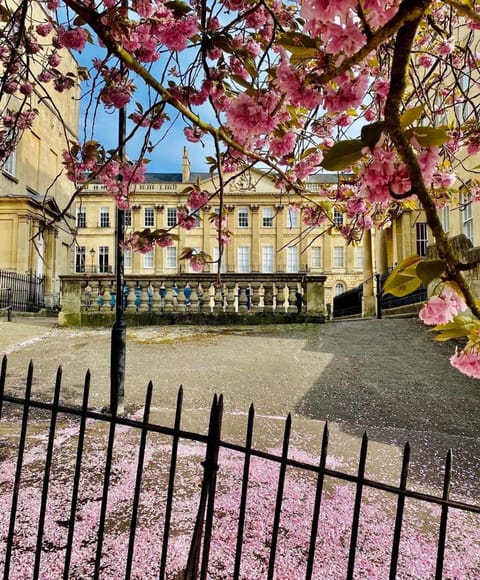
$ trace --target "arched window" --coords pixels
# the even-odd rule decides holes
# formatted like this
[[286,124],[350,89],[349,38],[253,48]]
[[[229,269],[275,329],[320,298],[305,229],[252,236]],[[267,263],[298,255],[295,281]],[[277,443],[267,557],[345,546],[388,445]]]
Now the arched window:
[[345,291],[345,286],[342,282],[338,282],[335,286],[335,291],[334,289],[335,296],[339,296],[339,295],[344,293]]

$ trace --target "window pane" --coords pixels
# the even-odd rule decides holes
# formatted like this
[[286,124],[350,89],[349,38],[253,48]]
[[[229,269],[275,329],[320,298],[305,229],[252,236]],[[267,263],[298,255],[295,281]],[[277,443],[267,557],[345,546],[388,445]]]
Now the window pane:
[[166,267],[169,268],[176,268],[177,266],[177,249],[175,246],[171,246],[166,248]]
[[123,256],[124,267],[127,268],[131,268],[131,260],[132,254],[130,250],[125,250]]
[[144,210],[144,227],[153,227],[154,225],[154,208],[152,207],[145,207]]
[[238,227],[248,227],[249,225],[249,219],[248,208],[239,208],[238,211]]
[[416,222],[416,245],[417,255],[422,257],[426,256],[427,246],[428,242],[427,227],[427,223]]
[[238,272],[243,273],[248,273],[250,270],[250,247],[238,247]]
[[314,268],[321,268],[321,247],[317,246],[313,246],[312,248],[311,246],[311,267]]
[[340,246],[337,246],[333,248],[333,267],[338,268],[343,268],[344,266],[344,247]]
[[358,270],[363,268],[363,247],[358,247],[356,248],[355,259],[355,266]]
[[298,253],[298,247],[287,247],[287,273],[294,273],[298,272],[299,268]]
[[273,208],[265,207],[267,208],[263,208],[263,227],[273,227],[273,217],[274,215]]
[[334,207],[333,214],[333,220],[336,226],[341,226],[343,225],[343,216],[342,212],[335,208]]
[[128,209],[124,211],[124,223],[125,227],[131,227],[132,225],[132,211],[129,209]]
[[151,250],[151,251],[143,255],[143,264],[144,268],[153,268],[154,266],[154,259],[153,250]]
[[86,250],[85,246],[77,246],[75,249],[75,272],[78,273],[84,273],[85,271],[85,264]]
[[86,212],[85,208],[80,208],[78,209],[77,210],[77,228],[85,228],[86,226]]
[[288,206],[288,210],[286,215],[287,217],[287,227],[298,227],[299,223],[299,212],[296,208]]
[[16,151],[13,151],[10,155],[5,162],[3,166],[3,171],[4,171],[12,176],[15,176],[16,162]]
[[269,246],[262,247],[262,272],[267,273],[274,273],[273,251],[273,247]]
[[109,208],[101,208],[100,211],[100,227],[109,227],[110,223]]
[[99,249],[99,260],[98,265],[100,274],[101,273],[108,273],[109,271],[109,248],[106,246],[100,246]]
[[172,207],[168,207],[170,208],[167,208],[167,227],[173,227],[176,225],[177,221],[177,209]]

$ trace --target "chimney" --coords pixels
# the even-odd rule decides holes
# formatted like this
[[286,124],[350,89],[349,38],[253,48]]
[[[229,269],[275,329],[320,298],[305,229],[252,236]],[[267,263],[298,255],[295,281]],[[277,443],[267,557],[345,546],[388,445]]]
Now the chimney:
[[184,147],[184,150],[182,162],[182,183],[186,183],[190,182],[190,163],[188,155],[187,149],[188,148]]

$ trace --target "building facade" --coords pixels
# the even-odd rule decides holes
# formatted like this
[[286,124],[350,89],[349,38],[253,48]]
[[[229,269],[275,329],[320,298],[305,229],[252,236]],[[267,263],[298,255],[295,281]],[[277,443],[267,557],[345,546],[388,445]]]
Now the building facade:
[[[72,197],[73,191],[72,183],[62,174],[62,151],[66,149],[70,140],[76,140],[79,114],[78,105],[78,88],[60,94],[51,89],[50,99],[34,88],[30,105],[39,111],[32,129],[23,134],[14,153],[10,156],[0,171],[0,269],[22,274],[29,273],[44,277],[45,301],[47,306],[57,306],[60,289],[59,275],[68,271],[70,253],[74,235],[74,216],[66,209]],[[62,63],[59,67],[64,74],[77,72],[77,63],[68,51],[62,51]],[[5,96],[0,103],[3,109],[14,109],[20,105],[13,96]],[[39,3],[33,5],[33,10],[44,10]]]
[[[181,173],[151,173],[146,175],[145,182],[137,187],[131,198],[131,207],[126,213],[126,233],[146,229],[169,229],[179,238],[172,247],[157,248],[146,254],[127,251],[123,254],[125,274],[158,277],[162,275],[189,272],[189,262],[180,259],[182,249],[188,247],[208,254],[212,261],[205,266],[206,271],[220,271],[226,273],[307,273],[327,276],[325,287],[325,300],[327,304],[333,300],[333,296],[357,285],[362,281],[363,263],[362,245],[347,245],[341,234],[335,230],[322,234],[322,228],[312,228],[304,224],[300,199],[281,197],[270,176],[254,170],[228,180],[223,195],[223,205],[227,213],[227,226],[232,235],[219,265],[219,249],[216,231],[212,219],[219,208],[218,196],[212,197],[211,203],[198,211],[195,227],[188,231],[177,226],[177,211],[187,202],[188,194],[185,190],[199,179],[201,190],[215,192],[217,183],[209,174],[191,173],[188,155],[185,149]],[[77,230],[76,241],[71,253],[71,273],[113,273],[115,261],[115,204],[103,185],[91,183],[82,194],[75,207]],[[314,201],[323,183],[331,183],[334,176],[324,174],[309,182],[310,197]],[[342,213],[334,213],[334,221],[340,226],[343,221]]]

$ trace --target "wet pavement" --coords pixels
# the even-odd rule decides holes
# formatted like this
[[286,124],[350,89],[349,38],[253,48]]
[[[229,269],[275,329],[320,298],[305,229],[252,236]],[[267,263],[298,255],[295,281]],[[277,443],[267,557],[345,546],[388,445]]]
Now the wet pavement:
[[[447,362],[454,349],[451,344],[435,343],[425,327],[412,318],[337,322],[318,325],[289,325],[262,327],[149,327],[127,329],[126,408],[128,412],[141,409],[148,381],[152,380],[154,387],[152,420],[166,424],[172,423],[179,385],[184,389],[183,428],[205,431],[213,393],[223,393],[225,404],[223,438],[240,444],[244,442],[248,408],[253,401],[256,414],[254,445],[258,448],[275,448],[280,445],[286,414],[292,413],[292,446],[318,455],[325,419],[329,420],[331,428],[329,452],[355,472],[362,435],[366,429],[370,439],[367,476],[398,484],[403,446],[407,440],[412,444],[411,484],[441,487],[446,451],[452,447],[454,455],[453,493],[480,501],[480,383],[459,374]],[[58,365],[63,369],[62,402],[77,405],[81,399],[86,369],[92,373],[90,405],[100,407],[109,404],[110,329],[58,329],[55,319],[14,317],[13,322],[0,321],[0,352],[8,356],[6,391],[20,394],[24,389],[27,367],[30,360],[34,363],[34,397],[50,398]]]

